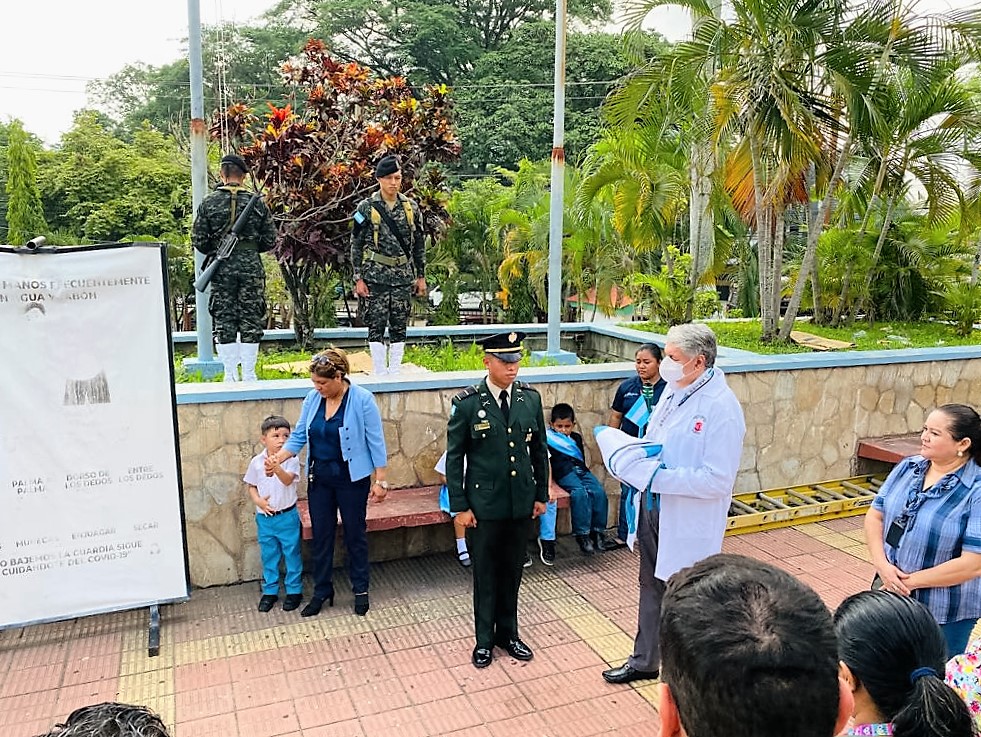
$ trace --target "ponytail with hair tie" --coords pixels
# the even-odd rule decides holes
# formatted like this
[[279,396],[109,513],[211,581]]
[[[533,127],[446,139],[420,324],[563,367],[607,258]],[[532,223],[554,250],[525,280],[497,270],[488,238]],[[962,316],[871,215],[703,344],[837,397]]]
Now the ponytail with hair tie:
[[931,676],[935,678],[940,678],[936,670],[930,667],[919,667],[912,671],[909,677],[909,680],[912,686],[921,678]]

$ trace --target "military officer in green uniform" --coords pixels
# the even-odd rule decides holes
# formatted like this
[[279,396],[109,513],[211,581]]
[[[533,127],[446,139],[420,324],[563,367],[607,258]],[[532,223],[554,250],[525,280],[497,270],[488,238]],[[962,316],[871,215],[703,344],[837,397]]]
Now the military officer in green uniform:
[[[228,259],[219,266],[211,283],[209,310],[213,319],[213,331],[219,359],[223,364],[225,382],[238,381],[238,364],[242,365],[242,381],[256,381],[255,369],[259,346],[265,325],[265,273],[259,254],[274,248],[277,232],[271,213],[263,201],[259,199],[241,232],[239,242]],[[220,160],[221,185],[200,203],[192,229],[192,244],[195,249],[205,255],[213,254],[254,193],[243,186],[248,170],[245,162],[239,155],[229,154]]]
[[549,477],[545,425],[540,394],[528,384],[515,381],[524,333],[512,332],[492,336],[482,342],[487,377],[479,384],[469,387],[454,397],[447,432],[446,476],[451,510],[468,529],[470,554],[473,562],[476,647],[471,660],[478,669],[491,664],[495,644],[518,660],[530,660],[534,654],[518,635],[517,602],[531,520],[545,512]]
[[[398,157],[389,154],[378,162],[374,173],[380,187],[372,196],[360,202],[353,216],[354,226],[351,242],[351,258],[356,295],[362,299],[374,374],[379,375],[400,373],[413,294],[425,297],[425,248],[422,218],[418,204],[401,193],[402,173]],[[383,341],[386,327],[389,333],[388,362],[386,367],[386,347]]]

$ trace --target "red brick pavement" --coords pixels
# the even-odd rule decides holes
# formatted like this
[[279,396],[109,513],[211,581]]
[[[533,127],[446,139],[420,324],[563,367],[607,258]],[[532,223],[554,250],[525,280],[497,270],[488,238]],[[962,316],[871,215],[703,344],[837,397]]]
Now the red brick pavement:
[[[77,707],[110,699],[144,703],[161,713],[177,737],[372,737],[376,735],[470,737],[632,735],[656,735],[657,717],[651,683],[630,687],[606,685],[599,674],[608,664],[619,662],[634,633],[637,611],[637,558],[626,550],[583,559],[570,542],[562,540],[554,569],[537,564],[527,572],[521,603],[523,636],[537,653],[530,663],[516,662],[499,651],[492,667],[478,671],[471,666],[470,576],[449,556],[381,564],[373,571],[372,608],[366,619],[351,615],[351,597],[339,579],[337,605],[308,620],[277,609],[264,616],[254,610],[259,595],[255,583],[195,592],[188,603],[164,608],[163,649],[158,659],[146,657],[145,612],[127,612],[0,632],[0,733],[6,737],[30,737],[43,733]],[[834,608],[846,595],[867,587],[873,573],[860,539],[861,517],[725,539],[724,549],[770,561],[806,581]]]

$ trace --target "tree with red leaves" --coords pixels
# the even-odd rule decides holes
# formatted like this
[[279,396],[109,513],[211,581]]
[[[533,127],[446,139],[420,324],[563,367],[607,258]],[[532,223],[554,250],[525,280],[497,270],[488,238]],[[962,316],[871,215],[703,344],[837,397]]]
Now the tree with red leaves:
[[418,98],[403,77],[377,77],[367,67],[335,60],[320,40],[309,40],[301,55],[284,63],[281,70],[291,90],[291,102],[280,109],[272,106],[261,117],[242,104],[232,105],[212,128],[214,137],[224,131],[248,163],[280,228],[275,253],[293,302],[296,339],[304,348],[313,345],[309,285],[314,270],[329,267],[342,272],[348,271],[351,216],[358,202],[376,187],[373,172],[376,161],[387,154],[398,155],[402,163],[405,192],[419,202],[426,234],[432,238],[441,236],[448,216],[445,207],[447,195],[442,173],[436,163],[457,159],[461,149],[451,122],[451,104],[446,86],[428,86]]

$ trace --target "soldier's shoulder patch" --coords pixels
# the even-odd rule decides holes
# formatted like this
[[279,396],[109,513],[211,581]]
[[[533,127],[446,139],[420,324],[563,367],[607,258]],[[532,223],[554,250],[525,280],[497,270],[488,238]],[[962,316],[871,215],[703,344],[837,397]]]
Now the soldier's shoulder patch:
[[516,381],[515,385],[525,391],[529,391],[533,392],[537,394],[539,393],[537,389],[529,383],[522,381]]
[[460,401],[477,394],[478,390],[477,386],[472,385],[467,387],[454,396],[454,401]]

